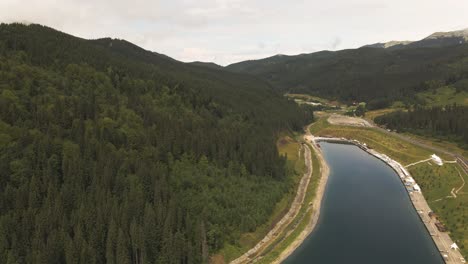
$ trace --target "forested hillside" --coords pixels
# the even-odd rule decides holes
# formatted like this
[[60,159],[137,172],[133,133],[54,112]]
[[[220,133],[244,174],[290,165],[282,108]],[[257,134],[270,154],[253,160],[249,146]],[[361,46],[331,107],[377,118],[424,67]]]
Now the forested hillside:
[[448,140],[459,142],[463,148],[468,148],[468,106],[449,105],[444,107],[436,107],[426,108],[418,107],[407,112],[399,111],[376,117],[374,121],[378,124],[386,126],[391,129],[396,129],[400,131],[405,131]]
[[290,188],[284,157],[279,156],[275,145],[276,135],[281,131],[298,130],[313,118],[310,110],[298,107],[273,91],[267,84],[250,76],[225,72],[214,68],[185,64],[162,55],[146,51],[126,41],[112,39],[84,40],[39,25],[1,24],[0,29],[0,263],[203,263],[227,241],[236,241],[242,232],[252,231],[267,219],[275,204]]
[[468,76],[468,44],[462,44],[454,46],[424,47],[413,46],[403,49],[385,49],[365,47],[357,49],[344,50],[332,52],[328,51],[292,56],[280,55],[260,60],[241,62],[227,66],[228,71],[249,73],[267,80],[278,90],[284,93],[305,93],[345,102],[360,101],[366,101],[369,109],[388,107],[393,101],[403,101],[409,104],[422,104],[415,96],[417,93],[434,90],[447,85],[453,85],[459,90],[468,90],[467,80]]

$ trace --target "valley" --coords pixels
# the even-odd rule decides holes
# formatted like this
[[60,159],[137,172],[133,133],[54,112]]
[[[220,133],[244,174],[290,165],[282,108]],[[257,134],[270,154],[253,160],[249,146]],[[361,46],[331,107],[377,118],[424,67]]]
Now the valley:
[[[143,48],[121,38],[81,38],[44,25],[14,22],[0,24],[0,263],[224,264],[257,263],[332,263],[353,262],[372,263],[376,259],[390,263],[463,263],[468,253],[468,30],[437,32],[417,41],[394,41],[365,45],[359,48],[273,56],[262,59],[242,61],[223,66],[213,62],[183,61]],[[397,243],[404,233],[411,234],[408,241]],[[185,56],[203,51],[186,48]],[[369,233],[364,229],[366,221],[372,222]]]

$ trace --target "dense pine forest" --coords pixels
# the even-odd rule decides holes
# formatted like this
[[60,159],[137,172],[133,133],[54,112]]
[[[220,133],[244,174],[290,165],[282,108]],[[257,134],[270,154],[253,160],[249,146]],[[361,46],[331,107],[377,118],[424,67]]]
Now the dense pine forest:
[[84,40],[39,25],[1,24],[0,29],[0,263],[204,263],[227,242],[235,243],[241,233],[252,231],[267,219],[275,204],[291,187],[284,156],[279,156],[275,143],[279,132],[299,129],[313,118],[312,112],[284,99],[265,83],[253,77],[200,66],[181,63],[165,56],[147,51],[125,41],[113,39]]
[[458,142],[464,147],[468,147],[468,106],[449,105],[444,107],[433,107],[429,108],[417,107],[414,109],[407,112],[400,111],[394,112],[378,117],[374,120],[377,124],[384,125],[391,129],[396,129],[400,131],[405,131],[443,139]]
[[421,92],[430,91],[448,85],[455,87],[459,91],[468,91],[468,43],[449,46],[427,47],[410,46],[404,49],[382,49],[365,47],[361,48],[336,51],[323,51],[314,53],[291,56],[279,55],[259,60],[247,61],[237,63],[227,66],[227,69],[236,72],[248,73],[264,79],[281,92],[303,93],[340,101],[347,103],[365,101],[369,110],[390,107],[394,101],[402,101],[409,105],[422,104],[415,95]]

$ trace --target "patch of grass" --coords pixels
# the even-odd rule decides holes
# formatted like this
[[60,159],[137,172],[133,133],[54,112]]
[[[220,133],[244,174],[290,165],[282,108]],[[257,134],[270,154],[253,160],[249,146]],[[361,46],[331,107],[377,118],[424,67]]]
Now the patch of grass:
[[384,108],[386,109],[381,109],[369,111],[368,110],[365,114],[365,118],[373,121],[376,117],[393,112],[399,110],[401,110],[401,108]]
[[281,155],[286,155],[288,162],[288,167],[294,169],[294,174],[301,176],[305,170],[305,165],[302,155],[300,158],[299,155],[300,143],[296,140],[289,136],[283,136],[277,143],[278,150]]
[[407,164],[428,158],[434,152],[429,150],[423,149],[412,144],[406,142],[394,136],[382,132],[374,128],[330,125],[325,118],[320,119],[311,128],[311,133],[317,136],[344,137],[344,138],[353,139],[366,143],[370,147],[375,149],[380,152],[384,153],[403,164]]
[[450,164],[446,163],[442,166],[439,166],[432,163],[422,163],[415,165],[408,168],[409,171],[413,176],[424,192],[424,196],[428,201],[432,201],[440,198],[444,198],[451,195],[450,193],[453,188],[461,186],[462,183],[460,178],[456,169],[457,164]]
[[306,94],[286,94],[287,97],[293,99],[297,99],[302,100],[306,102],[312,102],[321,103],[322,105],[334,107],[345,107],[345,105],[337,101],[333,101],[323,98]]
[[468,158],[468,150],[463,148],[459,147],[457,143],[451,142],[444,140],[434,138],[426,137],[428,136],[417,135],[409,133],[404,133],[404,135],[414,138],[424,143],[424,144],[433,146],[445,149],[448,151],[459,154],[465,157],[466,158]]
[[325,104],[329,104],[330,101],[326,99],[314,96],[313,96],[306,94],[287,94],[286,96],[290,98],[299,99],[301,99],[307,101],[319,102]]
[[224,247],[217,255],[223,256],[225,261],[228,262],[240,256],[256,245],[271,229],[283,216],[289,209],[291,203],[295,196],[297,187],[301,178],[305,171],[305,165],[303,157],[303,149],[299,155],[300,143],[291,136],[287,135],[283,135],[277,142],[277,146],[280,154],[287,156],[287,162],[289,179],[291,182],[290,186],[291,186],[290,190],[276,205],[268,221],[260,226],[253,232],[242,234],[238,242],[230,243],[225,243]]
[[455,103],[459,105],[468,105],[468,92],[464,91],[457,93],[455,88],[451,86],[445,86],[431,91],[427,91],[422,93],[417,93],[417,97],[423,100],[427,105],[432,106],[442,106]]
[[408,169],[420,186],[432,210],[438,214],[440,221],[444,223],[450,231],[450,236],[459,246],[463,255],[468,257],[468,188],[466,184],[464,188],[459,191],[456,198],[447,198],[453,188],[458,189],[462,184],[458,171],[461,173],[468,184],[468,177],[459,166],[458,164],[445,164],[442,166],[430,165],[426,163],[422,163],[411,167]]
[[406,107],[404,103],[401,101],[395,101],[391,106],[391,108],[404,108]]
[[327,120],[327,116],[324,116],[320,118],[310,126],[310,131],[313,135],[317,135],[320,131],[325,129],[331,126],[328,122]]

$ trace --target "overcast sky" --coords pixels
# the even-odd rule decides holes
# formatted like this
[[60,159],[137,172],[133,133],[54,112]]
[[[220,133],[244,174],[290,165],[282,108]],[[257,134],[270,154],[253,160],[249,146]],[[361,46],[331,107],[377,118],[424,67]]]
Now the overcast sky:
[[436,31],[450,31],[468,27],[468,0],[312,0],[306,1],[282,0],[100,0],[0,0],[0,22],[30,22],[43,24],[80,37],[89,38],[111,37],[125,39],[146,49],[165,54],[182,61],[212,61],[223,65],[244,60],[261,58],[277,54],[290,54],[309,53],[321,50],[334,50],[359,47],[365,44],[394,40],[415,40],[420,39]]

